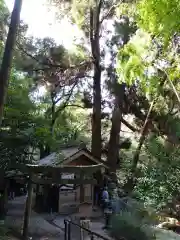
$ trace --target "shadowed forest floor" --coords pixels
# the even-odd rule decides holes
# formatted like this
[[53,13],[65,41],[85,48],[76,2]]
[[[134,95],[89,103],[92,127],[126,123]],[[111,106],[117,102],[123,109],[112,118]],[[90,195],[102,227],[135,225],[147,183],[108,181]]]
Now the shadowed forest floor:
[[[32,237],[32,240],[58,240],[64,238],[64,220],[65,216],[57,215],[55,217],[51,216],[53,219],[49,220],[50,218],[50,214],[48,219],[47,215],[40,215],[32,211],[30,220],[29,231],[29,236]],[[14,199],[14,200],[9,202],[8,207],[8,214],[6,220],[6,224],[7,226],[20,234],[22,230],[23,218],[25,203],[25,199],[27,199],[23,196],[24,197],[19,197]],[[157,229],[156,228],[157,234],[156,233],[157,240],[180,240],[180,235],[178,235],[170,231],[169,231]],[[104,224],[102,220],[102,219],[98,221],[94,220],[91,225],[91,230],[98,233],[103,236],[110,239],[107,234],[102,228]],[[74,240],[75,239],[78,238],[76,234],[72,236]],[[8,239],[11,239],[16,240],[16,238],[9,237],[11,238]]]
[[[33,239],[45,239],[45,236],[47,240],[52,239],[60,239],[60,237],[63,237],[64,232],[60,229],[52,225],[45,220],[39,215],[33,211],[32,210],[31,215],[29,227],[29,235],[33,237]],[[8,227],[19,233],[21,233],[22,229],[24,210],[25,204],[25,197],[19,197],[14,199],[14,200],[9,202],[8,207],[8,214],[6,219],[6,223],[7,227]]]

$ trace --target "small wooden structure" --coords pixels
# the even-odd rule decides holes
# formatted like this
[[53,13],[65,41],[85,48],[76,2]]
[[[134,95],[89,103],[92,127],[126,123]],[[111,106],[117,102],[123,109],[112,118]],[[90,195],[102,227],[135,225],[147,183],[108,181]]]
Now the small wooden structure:
[[[85,148],[70,147],[70,148],[61,149],[60,153],[53,153],[46,157],[40,160],[38,166],[44,167],[46,166],[50,167],[67,166],[73,169],[79,168],[83,169],[85,178],[83,182],[77,182],[80,176],[74,171],[70,172],[66,172],[65,168],[61,174],[61,183],[52,185],[51,184],[43,186],[39,183],[37,193],[38,197],[36,199],[35,205],[36,211],[50,212],[51,211],[58,212],[62,212],[62,209],[66,209],[63,204],[70,204],[86,202],[92,203],[95,201],[94,190],[94,184],[87,179],[89,177],[90,180],[95,179],[99,185],[104,184],[99,182],[103,179],[100,178],[102,171],[105,171],[108,167],[103,160],[96,159],[89,150]],[[93,175],[87,169],[91,166],[100,166],[95,170],[93,170]],[[42,209],[40,211],[39,205]],[[69,180],[67,184],[67,178]],[[97,189],[97,184],[95,188]],[[63,179],[66,179],[64,182]]]
[[[78,198],[80,203],[84,202],[86,194],[85,189],[85,185],[88,185],[90,187],[90,191],[91,203],[93,199],[93,188],[95,184],[96,184],[98,180],[97,173],[101,171],[108,167],[101,161],[95,158],[88,150],[84,149],[80,149],[72,155],[67,158],[58,162],[56,160],[56,164],[52,165],[47,164],[47,158],[40,162],[40,163],[36,165],[25,165],[19,166],[19,170],[24,173],[28,174],[28,196],[27,196],[25,212],[24,216],[23,235],[23,239],[28,239],[28,228],[30,216],[32,205],[33,185],[42,186],[50,186],[50,190],[53,184],[57,190],[63,186],[67,186],[72,183],[75,186],[79,186],[79,194]],[[68,174],[74,174],[74,178],[72,179],[67,178]],[[57,160],[59,161],[59,154],[56,154]],[[43,164],[43,162],[46,160],[46,164]],[[60,198],[61,194],[59,193]]]

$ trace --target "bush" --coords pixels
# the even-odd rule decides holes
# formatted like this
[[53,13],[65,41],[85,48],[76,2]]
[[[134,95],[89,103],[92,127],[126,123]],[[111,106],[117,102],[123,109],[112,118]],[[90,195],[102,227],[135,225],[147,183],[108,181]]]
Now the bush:
[[127,208],[128,212],[129,212],[135,216],[144,224],[155,225],[157,222],[157,215],[155,211],[152,211],[154,210],[146,207],[146,209],[144,205],[144,204],[132,198],[127,198]]
[[126,211],[124,211],[119,214],[113,217],[112,218],[111,227],[112,225],[110,232],[111,230],[111,236],[118,240],[126,239],[127,240],[149,240],[156,239],[155,236],[154,232],[151,228],[151,227],[146,224],[142,222],[142,219],[138,218],[136,214]]
[[3,224],[1,225],[0,223],[0,239],[2,240],[6,240],[7,238],[8,231],[7,227]]
[[111,235],[117,239],[135,240],[146,240],[155,239],[154,232],[152,227],[156,222],[156,215],[152,210],[145,208],[143,204],[136,200],[132,198],[126,198],[126,207],[121,210],[119,214],[112,217],[112,221],[111,224],[112,228],[111,231]]

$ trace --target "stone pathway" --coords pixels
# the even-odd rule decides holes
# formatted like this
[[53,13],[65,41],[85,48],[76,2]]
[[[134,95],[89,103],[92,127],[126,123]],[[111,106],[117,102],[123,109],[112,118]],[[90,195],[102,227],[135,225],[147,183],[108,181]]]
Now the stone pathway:
[[[90,226],[90,230],[102,236],[103,236],[108,239],[111,240],[112,238],[108,236],[108,234],[104,229],[103,231],[104,221],[101,217],[101,219],[96,219],[92,220]],[[65,217],[67,219],[72,219],[73,222],[75,222],[74,217],[74,213],[73,216],[67,216],[67,217],[59,215],[54,216],[54,217],[51,221],[54,225],[59,227],[62,230],[64,230],[64,221]],[[77,234],[81,232],[80,231],[78,227],[73,227],[72,232],[73,233],[71,234],[76,235],[77,238],[79,234]],[[75,234],[73,234],[74,231]],[[80,239],[79,237],[78,239]]]
[[[64,219],[66,218],[70,219],[74,219],[74,214],[71,216],[67,216],[55,214],[52,215],[48,214],[41,214],[41,215],[31,210],[31,214],[29,228],[29,233],[30,239],[35,240],[59,240],[64,238]],[[8,213],[6,219],[6,225],[17,232],[21,233],[22,229],[24,213],[25,203],[26,197],[22,196],[23,197],[18,197],[11,201],[9,201],[8,208]],[[107,238],[107,239],[111,239],[108,235],[106,231],[102,229],[103,225],[103,221],[101,217],[101,221],[100,219],[96,220],[94,219],[91,224],[91,228],[90,230],[99,234]],[[72,237],[73,239],[77,239],[79,240],[78,234],[76,234],[77,230],[77,228],[74,235],[72,230]],[[80,233],[79,229],[78,228],[78,233]]]
[[[31,215],[29,227],[29,236],[31,236],[33,240],[37,239],[40,240],[58,240],[64,236],[64,232],[59,228],[54,226],[49,223],[42,217],[38,214],[33,211],[32,210]],[[22,196],[24,197],[18,197],[8,203],[8,213],[6,219],[6,223],[8,227],[20,233],[22,229],[24,212],[25,204],[26,197]]]
[[171,231],[169,231],[161,229],[156,229],[156,239],[159,240],[180,240],[180,235],[177,234]]

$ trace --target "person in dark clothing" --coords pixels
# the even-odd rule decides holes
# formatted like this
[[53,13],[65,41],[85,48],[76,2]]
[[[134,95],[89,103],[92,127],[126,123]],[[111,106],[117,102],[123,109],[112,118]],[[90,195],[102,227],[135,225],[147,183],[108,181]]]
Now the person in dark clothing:
[[112,207],[111,200],[109,200],[106,204],[104,210],[105,225],[103,228],[103,229],[107,229],[110,228],[110,224],[112,213]]
[[108,189],[109,188],[105,187],[102,193],[102,205],[105,221],[105,226],[102,228],[105,229],[109,228],[110,224],[110,220],[112,213],[112,206],[111,201],[109,195]]
[[99,197],[100,187],[97,185],[95,185],[94,188],[94,193],[93,197],[94,195],[93,204],[94,206],[98,206],[99,204]]

